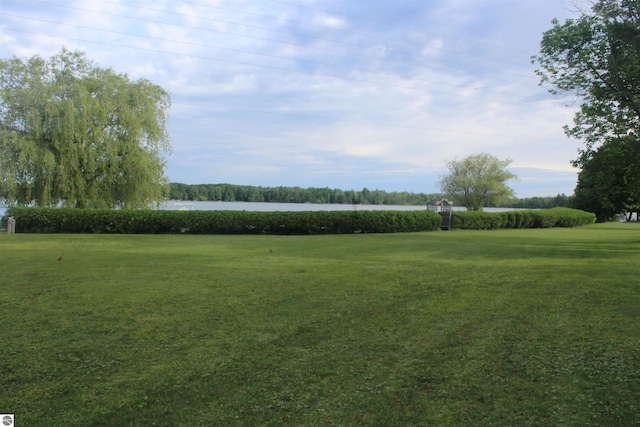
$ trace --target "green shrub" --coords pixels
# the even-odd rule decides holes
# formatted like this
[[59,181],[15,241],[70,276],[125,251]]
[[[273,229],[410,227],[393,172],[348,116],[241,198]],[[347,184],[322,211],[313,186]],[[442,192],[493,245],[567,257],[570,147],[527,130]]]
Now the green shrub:
[[[46,233],[100,233],[133,234],[182,233],[197,234],[325,234],[382,233],[432,231],[440,229],[441,217],[437,214],[425,210],[411,211],[325,211],[289,212],[208,211],[115,210],[59,208],[35,208],[13,207],[6,213],[16,218],[17,232]],[[473,211],[453,211],[452,216],[452,229],[546,228],[553,227],[571,227],[595,223],[595,214],[565,207],[541,210],[512,211],[496,213]]]
[[11,207],[9,214],[15,218],[18,232],[43,233],[96,233],[141,234],[176,233],[204,234],[323,234],[374,233],[414,232],[439,230],[442,217],[430,211],[331,211],[285,212],[209,211],[116,210],[58,208],[35,208]]
[[555,226],[558,221],[560,217],[560,213],[552,209],[547,210],[532,211],[533,221],[532,228],[550,228]]
[[594,223],[596,219],[595,214],[575,209],[565,208],[554,208],[550,209],[538,210],[530,211],[531,221],[530,228],[570,227],[590,224]]
[[516,219],[514,227],[520,229],[531,228],[533,221],[533,211],[527,210],[524,211],[514,211],[516,215]]
[[454,211],[452,214],[452,229],[472,229],[479,230],[504,228],[507,221],[507,216],[503,215],[503,213],[494,213],[479,211]]
[[518,229],[531,228],[571,227],[591,224],[595,222],[595,215],[584,211],[566,208],[551,208],[553,209],[531,210],[524,210],[501,212],[497,213],[476,211],[454,211],[452,214],[452,229],[487,229],[514,228]]
[[500,213],[503,217],[503,223],[504,223],[503,227],[512,229],[513,228],[517,228],[516,226],[517,222],[517,218],[516,211],[509,211],[505,212]]

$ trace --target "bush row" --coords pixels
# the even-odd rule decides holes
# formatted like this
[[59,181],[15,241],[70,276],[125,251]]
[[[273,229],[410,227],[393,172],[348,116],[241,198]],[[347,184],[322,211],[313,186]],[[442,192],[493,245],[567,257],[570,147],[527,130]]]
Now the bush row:
[[568,227],[578,226],[592,224],[596,219],[595,214],[575,209],[565,208],[551,208],[553,209],[533,210],[522,210],[492,213],[491,212],[469,211],[454,211],[452,214],[452,229],[489,229],[512,228],[535,228]]
[[409,211],[333,211],[277,212],[215,211],[116,210],[55,208],[36,208],[12,207],[6,214],[16,219],[16,231],[31,233],[106,233],[129,234],[183,233],[194,234],[325,234],[382,233],[431,231],[440,229],[441,216],[427,210]]
[[[11,207],[6,215],[15,217],[18,232],[42,233],[96,233],[141,234],[176,233],[203,234],[325,234],[380,233],[430,231],[440,229],[441,216],[429,211],[329,211],[283,212],[215,211],[110,210],[89,209]],[[452,216],[452,229],[546,228],[553,227],[571,227],[595,223],[595,214],[568,208],[555,208],[543,210],[524,210],[495,213],[472,211],[453,211]]]

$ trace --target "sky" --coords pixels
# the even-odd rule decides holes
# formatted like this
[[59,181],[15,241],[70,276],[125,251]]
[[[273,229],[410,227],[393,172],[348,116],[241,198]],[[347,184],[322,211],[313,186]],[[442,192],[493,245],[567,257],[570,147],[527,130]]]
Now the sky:
[[198,0],[190,1],[59,0],[0,0],[0,56],[26,58],[37,55],[47,59],[65,48],[84,52],[98,66],[127,74],[132,80],[147,79],[169,91],[172,101],[168,122],[172,151],[167,157],[166,175],[170,181],[191,184],[224,183],[270,187],[287,186],[438,193],[440,178],[448,173],[446,162],[483,152],[512,161],[508,169],[520,179],[507,182],[519,198],[574,193],[578,171],[570,165],[582,143],[566,138],[562,127],[571,123],[578,106],[575,99],[555,97],[540,85],[530,58],[539,52],[540,39],[555,17],[561,21],[577,16],[569,0]]

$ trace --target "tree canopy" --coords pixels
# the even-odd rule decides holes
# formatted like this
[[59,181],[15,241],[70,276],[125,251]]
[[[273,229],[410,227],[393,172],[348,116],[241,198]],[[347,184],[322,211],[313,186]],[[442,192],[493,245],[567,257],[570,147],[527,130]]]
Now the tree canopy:
[[514,191],[506,185],[506,181],[516,179],[516,175],[506,170],[510,163],[511,159],[501,160],[494,156],[484,153],[471,155],[459,160],[448,161],[446,165],[451,174],[442,177],[440,182],[441,190],[458,204],[465,206],[470,210],[482,210],[482,207],[490,203],[495,205],[502,203],[507,199],[514,196]]
[[82,53],[62,49],[60,53],[46,60],[36,56],[23,60],[16,57],[0,61],[0,198],[11,204],[47,206],[98,207],[144,207],[161,198],[163,186],[167,181],[164,176],[165,157],[171,150],[166,124],[170,98],[165,90],[145,79],[133,81],[125,74],[97,67]]
[[174,200],[209,201],[269,202],[282,203],[347,204],[388,205],[426,205],[428,201],[442,196],[438,194],[433,194],[402,192],[389,192],[377,189],[347,190],[325,188],[275,187],[270,187],[224,184],[185,184],[171,182],[170,187],[169,197]]
[[543,85],[549,85],[549,90],[555,94],[569,94],[581,101],[580,110],[575,114],[573,126],[565,126],[566,135],[583,141],[584,145],[573,165],[581,168],[575,193],[575,206],[597,213],[598,220],[608,219],[640,204],[640,194],[637,190],[638,171],[640,167],[640,158],[637,153],[640,136],[640,0],[601,0],[594,3],[592,8],[577,19],[571,19],[562,24],[555,19],[552,23],[553,27],[543,34],[540,55],[532,59],[541,66],[537,71]]
[[626,139],[610,139],[598,148],[592,158],[585,165],[579,176],[578,182],[575,192],[574,207],[595,213],[599,222],[612,219],[622,212],[636,212],[640,210],[640,142],[634,138]]
[[571,94],[583,102],[575,116],[573,126],[564,127],[567,135],[584,141],[586,148],[579,150],[580,156],[574,163],[579,168],[594,156],[596,147],[609,138],[625,138],[629,136],[637,138],[640,133],[640,0],[601,0],[594,4],[591,13],[584,13],[579,19],[569,19],[563,25],[557,20],[552,21],[553,27],[544,33],[541,43],[540,54],[532,59],[541,67],[536,71],[541,79],[541,84],[547,86],[552,94]]

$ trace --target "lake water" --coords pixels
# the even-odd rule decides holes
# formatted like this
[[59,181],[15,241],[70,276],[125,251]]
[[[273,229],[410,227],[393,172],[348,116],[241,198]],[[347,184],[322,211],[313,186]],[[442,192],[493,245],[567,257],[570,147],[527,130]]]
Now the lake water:
[[[351,204],[323,204],[301,203],[281,203],[259,202],[243,202],[185,201],[172,201],[162,202],[158,208],[162,210],[229,210],[263,212],[286,211],[347,211],[370,210],[397,210],[401,211],[420,210],[425,210],[427,206],[409,205],[373,205]],[[500,212],[514,210],[510,208],[485,208],[485,212]],[[453,209],[457,211],[463,211],[467,209],[460,206],[454,206]],[[7,208],[0,208],[0,217],[4,216]]]
[[[179,201],[167,201],[160,204],[159,209],[166,210],[229,210],[263,212],[286,211],[335,211],[382,210],[398,210],[402,211],[419,210],[425,210],[427,206],[421,205],[376,205],[354,204],[324,204],[302,203],[282,203],[260,202],[223,202],[207,201],[201,202]],[[514,210],[510,208],[485,208],[485,212],[500,212]],[[453,210],[465,212],[466,208],[461,206],[454,206]]]
[[165,210],[227,210],[242,211],[263,212],[286,211],[325,211],[380,210],[425,210],[426,206],[405,206],[383,205],[365,205],[343,204],[324,204],[302,203],[282,203],[260,202],[221,202],[209,201],[201,202],[179,201],[168,201],[160,204],[160,209]]
[[[160,204],[160,209],[167,210],[191,210],[214,211],[240,211],[263,212],[289,212],[312,211],[415,211],[428,209],[423,205],[357,205],[322,203],[281,203],[259,202],[193,202],[174,200],[170,200]],[[502,212],[518,210],[511,208],[484,208],[484,212]],[[454,206],[453,211],[465,211],[468,209],[463,206]]]

